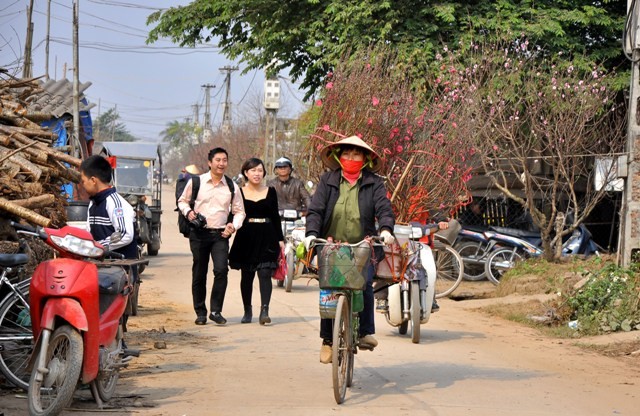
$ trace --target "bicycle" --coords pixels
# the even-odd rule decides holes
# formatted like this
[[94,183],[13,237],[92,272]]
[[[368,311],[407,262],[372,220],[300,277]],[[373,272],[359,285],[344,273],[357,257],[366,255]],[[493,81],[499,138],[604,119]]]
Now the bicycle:
[[436,299],[448,296],[455,291],[463,279],[465,267],[462,258],[458,252],[453,246],[453,244],[461,228],[460,223],[454,219],[449,222],[449,227],[445,230],[438,231],[435,235],[435,240],[433,243],[434,255],[436,263],[437,277],[435,285]]
[[362,309],[362,293],[366,280],[362,273],[366,273],[366,268],[371,266],[371,252],[374,244],[382,246],[377,238],[370,238],[354,244],[336,243],[321,239],[316,239],[313,245],[318,251],[318,277],[320,289],[332,289],[336,304],[333,331],[332,348],[332,375],[334,395],[337,405],[344,402],[347,387],[351,387],[353,379],[354,356],[359,348],[366,349],[359,345],[359,318],[358,314]]
[[[25,272],[25,267],[29,260],[28,247],[25,242],[20,241],[20,253],[10,254],[0,254],[0,288],[9,291],[0,302],[0,371],[10,383],[26,391],[28,387],[30,373],[27,369],[33,348],[33,337],[30,318],[29,291],[30,278],[20,281]],[[19,280],[16,284],[11,281]]]

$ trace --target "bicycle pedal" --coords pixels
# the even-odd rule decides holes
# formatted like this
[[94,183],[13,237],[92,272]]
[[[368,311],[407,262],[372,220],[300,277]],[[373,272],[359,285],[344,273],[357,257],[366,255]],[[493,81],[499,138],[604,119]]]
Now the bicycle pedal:
[[358,349],[372,351],[376,348],[370,345],[364,344],[359,344],[358,347]]

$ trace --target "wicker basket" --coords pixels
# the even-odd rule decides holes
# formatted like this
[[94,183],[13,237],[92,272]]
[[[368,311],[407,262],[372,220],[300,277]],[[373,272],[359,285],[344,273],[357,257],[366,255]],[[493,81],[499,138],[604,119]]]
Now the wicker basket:
[[357,246],[353,246],[335,243],[318,244],[318,271],[319,287],[322,289],[337,289],[360,290],[364,288],[366,279],[363,273],[366,273],[366,269],[370,262],[371,250],[370,246],[364,244]]

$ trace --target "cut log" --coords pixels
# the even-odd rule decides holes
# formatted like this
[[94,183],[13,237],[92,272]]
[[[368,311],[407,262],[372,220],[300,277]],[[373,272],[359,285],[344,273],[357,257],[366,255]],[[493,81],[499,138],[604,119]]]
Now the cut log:
[[40,215],[36,213],[29,209],[22,207],[3,198],[0,198],[0,210],[4,211],[17,216],[24,219],[33,224],[39,225],[44,227],[48,227],[51,221],[50,219]]
[[[43,151],[49,155],[49,157],[71,164],[72,166],[79,167],[81,163],[81,160],[69,155],[58,151],[53,149],[42,143],[36,142],[37,143],[34,147]],[[19,133],[15,133],[13,137],[17,140],[24,144],[31,143],[35,141],[24,135]],[[0,131],[6,132],[5,127],[0,125]]]
[[13,153],[8,149],[0,146],[0,163],[5,162],[3,161],[8,160],[20,166],[22,170],[23,170],[32,175],[35,180],[39,180],[43,170],[33,163],[29,161],[23,157]]
[[25,199],[14,200],[10,201],[14,204],[22,207],[31,209],[54,205],[55,201],[55,196],[52,194],[47,194],[41,195]]
[[[30,160],[34,161],[38,163],[43,163],[47,161],[48,157],[47,153],[40,149],[34,148],[37,142],[30,144],[25,144],[15,139],[11,139],[11,144],[13,147],[22,151],[30,156]],[[1,133],[0,137],[2,137]]]
[[53,139],[57,138],[57,134],[45,129],[41,127],[38,129],[28,129],[20,127],[12,126],[3,126],[5,129],[11,132],[17,132],[26,136],[37,139],[44,138]]

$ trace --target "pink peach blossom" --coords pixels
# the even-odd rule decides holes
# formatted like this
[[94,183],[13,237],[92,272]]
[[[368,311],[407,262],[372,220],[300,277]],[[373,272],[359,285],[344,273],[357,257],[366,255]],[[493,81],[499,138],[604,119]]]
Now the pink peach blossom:
[[323,103],[321,99],[318,99],[315,104],[317,105],[315,106],[321,107]]
[[377,106],[379,104],[379,100],[376,96],[372,97],[372,104],[373,106]]

